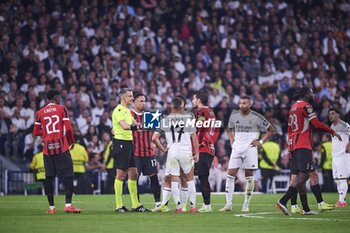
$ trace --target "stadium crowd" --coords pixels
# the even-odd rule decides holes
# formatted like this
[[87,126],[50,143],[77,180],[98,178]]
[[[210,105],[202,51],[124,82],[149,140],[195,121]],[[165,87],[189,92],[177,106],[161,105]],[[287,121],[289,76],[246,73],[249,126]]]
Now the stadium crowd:
[[[172,97],[180,94],[186,97],[190,111],[193,91],[203,88],[210,90],[210,107],[214,108],[216,115],[226,126],[232,110],[238,108],[239,96],[248,95],[254,100],[253,108],[264,115],[277,129],[278,133],[274,140],[280,144],[282,152],[281,166],[287,166],[285,139],[287,129],[288,109],[291,105],[293,94],[298,87],[310,86],[318,93],[317,112],[322,121],[327,122],[328,110],[331,106],[340,108],[346,121],[350,121],[350,3],[346,0],[306,1],[239,0],[235,1],[217,0],[213,1],[197,0],[143,0],[139,1],[125,0],[78,0],[35,0],[29,1],[13,0],[0,2],[0,120],[1,138],[0,153],[12,159],[29,162],[41,142],[33,140],[32,133],[35,111],[45,104],[45,92],[52,87],[61,92],[62,102],[69,111],[75,134],[86,148],[92,161],[97,155],[103,153],[110,141],[112,111],[119,102],[118,93],[121,87],[126,86],[147,95],[147,109],[168,111]],[[227,169],[230,147],[226,129],[222,128],[216,151],[217,159],[214,164],[217,174]],[[320,147],[321,135],[315,134],[316,147]],[[164,156],[157,151],[159,163],[164,164]]]

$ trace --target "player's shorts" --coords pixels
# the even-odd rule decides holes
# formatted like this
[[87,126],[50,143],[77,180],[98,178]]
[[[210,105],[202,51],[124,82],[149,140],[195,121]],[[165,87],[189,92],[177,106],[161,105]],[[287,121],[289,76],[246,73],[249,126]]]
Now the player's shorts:
[[335,179],[346,179],[350,177],[350,155],[345,153],[338,156],[334,156],[332,159],[332,163],[333,177]]
[[295,151],[291,152],[291,174],[297,174],[300,172],[309,173],[313,171],[314,171],[312,159],[313,158],[312,151],[308,149],[304,149],[302,148],[300,149],[296,149]]
[[170,176],[168,175],[175,176],[180,176],[180,167],[186,175],[187,174],[188,174],[194,166],[194,162],[193,158],[192,151],[183,150],[175,149],[169,149],[168,152],[167,156],[165,172],[165,176]]
[[53,177],[57,176],[62,177],[67,177],[74,176],[73,168],[73,164],[70,152],[69,149],[61,154],[55,155],[44,155],[44,164],[46,173],[46,177]]
[[125,170],[131,167],[136,167],[135,164],[135,160],[133,154],[133,145],[132,141],[125,140],[113,139],[112,155],[115,159],[114,160],[115,164],[114,164],[116,169]]
[[232,150],[228,167],[230,169],[240,168],[243,169],[254,169],[252,170],[258,169],[258,156],[257,147],[249,147],[246,151],[242,152],[236,152],[233,148]]
[[195,175],[209,175],[209,173],[214,156],[213,156],[208,153],[202,153],[202,151],[199,155],[199,160],[196,164],[195,162]]
[[146,176],[147,176],[158,173],[157,166],[157,159],[156,161],[155,157],[136,157],[135,155],[135,162],[138,172],[138,174],[142,174],[141,173]]

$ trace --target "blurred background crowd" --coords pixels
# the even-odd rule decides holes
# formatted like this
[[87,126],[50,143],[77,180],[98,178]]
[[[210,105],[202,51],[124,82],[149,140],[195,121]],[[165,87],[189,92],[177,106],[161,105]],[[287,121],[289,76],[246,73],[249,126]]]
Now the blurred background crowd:
[[[345,120],[350,122],[350,2],[346,0],[297,0],[293,1],[281,0],[211,0],[100,0],[12,0],[0,2],[0,153],[14,160],[29,163],[38,151],[39,141],[35,141],[31,135],[35,111],[45,104],[45,91],[56,87],[61,93],[62,103],[68,108],[76,139],[85,147],[90,163],[104,162],[103,155],[111,139],[111,112],[118,103],[118,92],[124,85],[147,95],[147,110],[161,109],[166,111],[172,98],[181,93],[188,101],[187,108],[191,110],[191,99],[194,90],[205,88],[210,92],[209,101],[217,116],[226,125],[232,110],[237,108],[240,95],[250,95],[254,102],[253,108],[264,115],[277,129],[277,134],[273,140],[279,144],[281,149],[279,167],[288,168],[288,158],[285,146],[288,112],[295,89],[304,86],[312,87],[317,94],[316,110],[322,122],[327,122],[328,108],[335,107],[341,109]],[[223,127],[217,145],[216,155],[212,175],[226,170],[231,147]],[[322,135],[315,134],[315,153],[321,152]],[[164,156],[157,152],[161,167],[164,163]],[[98,165],[96,169],[106,169]]]

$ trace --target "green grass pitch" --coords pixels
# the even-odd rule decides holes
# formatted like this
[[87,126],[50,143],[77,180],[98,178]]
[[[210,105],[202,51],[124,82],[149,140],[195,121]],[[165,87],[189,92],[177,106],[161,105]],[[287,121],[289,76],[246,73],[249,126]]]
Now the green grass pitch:
[[[282,194],[253,195],[249,214],[245,214],[240,211],[244,196],[237,193],[233,200],[234,211],[223,213],[216,211],[224,205],[225,195],[212,195],[212,201],[213,213],[195,214],[185,213],[181,214],[169,213],[114,213],[114,195],[82,195],[74,196],[73,202],[84,211],[80,214],[67,214],[63,212],[64,196],[55,197],[57,215],[49,215],[45,214],[47,206],[46,196],[0,196],[0,233],[8,233],[25,232],[48,233],[64,232],[83,233],[94,232],[98,233],[115,232],[166,233],[170,232],[179,233],[194,233],[207,232],[214,233],[229,232],[246,233],[255,232],[308,233],[315,232],[319,233],[324,232],[331,233],[350,232],[350,207],[340,208],[313,216],[307,216],[297,215],[289,217],[282,215],[275,207],[275,203]],[[146,208],[154,208],[154,203],[151,195],[141,195],[141,200]],[[330,203],[335,203],[337,199],[337,193],[324,195],[325,200]],[[308,195],[311,208],[316,211],[316,206],[313,194]],[[124,203],[130,209],[130,199],[128,195],[123,195]],[[201,206],[202,198],[199,194],[197,207]]]

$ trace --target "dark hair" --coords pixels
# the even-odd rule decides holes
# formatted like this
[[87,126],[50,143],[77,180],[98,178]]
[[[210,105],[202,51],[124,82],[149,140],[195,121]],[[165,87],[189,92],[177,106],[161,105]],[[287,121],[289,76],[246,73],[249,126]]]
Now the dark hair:
[[240,99],[245,99],[251,101],[251,100],[250,96],[245,95],[245,96],[240,97]]
[[55,96],[60,95],[59,91],[54,89],[50,89],[47,93],[46,96],[48,100],[53,100]]
[[200,89],[202,90],[199,90],[196,92],[195,93],[197,99],[200,99],[203,105],[208,105],[208,101],[209,97],[208,92],[204,89]]
[[298,89],[297,89],[293,96],[293,99],[296,100],[305,98],[310,92],[312,90],[308,87],[303,87]]
[[329,114],[332,110],[333,111],[337,113],[337,114],[341,115],[341,113],[339,109],[337,108],[330,108],[328,111]]
[[130,91],[132,91],[132,89],[128,88],[121,88],[120,92],[119,93],[120,96]]
[[174,97],[176,98],[173,98],[171,102],[174,108],[174,109],[179,110],[181,108],[182,100],[182,99],[178,97]]
[[134,94],[134,102],[137,98],[141,97],[145,97],[146,99],[147,101],[147,99],[146,95],[145,95],[141,93],[138,93]]
[[181,99],[184,104],[184,108],[186,105],[186,98],[182,95],[177,95],[176,97]]

